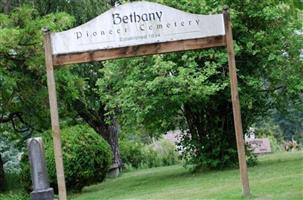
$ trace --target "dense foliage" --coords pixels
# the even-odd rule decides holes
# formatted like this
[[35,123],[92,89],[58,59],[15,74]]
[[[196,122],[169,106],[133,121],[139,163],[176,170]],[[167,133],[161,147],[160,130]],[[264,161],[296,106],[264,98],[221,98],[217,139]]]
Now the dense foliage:
[[[1,2],[0,7],[0,81],[0,86],[1,90],[0,97],[0,131],[8,131],[10,138],[10,142],[17,144],[20,149],[24,141],[34,133],[42,132],[50,127],[50,120],[48,104],[46,77],[44,59],[43,38],[41,28],[47,27],[54,32],[61,31],[83,23],[98,15],[115,3],[115,1],[92,0],[70,1],[62,1],[10,0],[12,1]],[[56,74],[57,88],[59,96],[59,110],[61,121],[63,126],[68,126],[80,123],[86,122],[90,125],[111,144],[114,154],[113,162],[120,162],[118,144],[113,143],[117,141],[117,130],[114,125],[105,123],[104,112],[104,105],[98,103],[98,97],[94,92],[94,79],[90,76],[97,71],[87,70],[86,66],[84,70],[57,70]],[[10,162],[14,159],[9,156]]]
[[3,116],[15,112],[23,112],[23,119],[39,130],[49,129],[49,120],[45,69],[44,62],[43,38],[41,29],[48,25],[51,29],[59,31],[71,26],[73,22],[73,18],[63,13],[51,14],[40,18],[36,16],[36,11],[29,7],[23,7],[17,9],[9,15],[0,14],[0,70],[0,85],[1,89],[0,104],[0,112]]
[[[226,51],[222,49],[210,49],[199,51],[128,59],[106,62],[105,68],[101,69],[103,76],[98,82],[100,89],[101,100],[107,103],[107,107],[111,112],[119,115],[121,126],[131,132],[135,128],[146,128],[152,133],[162,133],[171,129],[182,129],[184,134],[181,142],[183,146],[184,156],[188,163],[207,168],[220,168],[237,165],[237,159],[230,93]],[[283,108],[293,100],[302,95],[302,60],[300,56],[302,45],[302,22],[300,18],[302,12],[292,2],[270,1],[264,1],[256,3],[249,1],[222,1],[209,0],[179,1],[164,0],[156,2],[194,13],[221,13],[224,3],[230,6],[234,34],[239,82],[239,86],[244,132],[260,116],[266,115],[269,109],[276,107]]]
[[[6,172],[15,172],[18,167],[18,155],[24,140],[29,137],[32,132],[39,132],[49,128],[49,115],[47,97],[47,92],[45,75],[43,42],[41,29],[46,26],[59,31],[71,26],[74,20],[65,13],[55,13],[40,17],[37,14],[36,10],[28,6],[15,8],[11,13],[0,13],[0,130],[1,134],[0,141],[1,156]],[[19,151],[14,148],[17,147]]]
[[[79,191],[85,186],[101,182],[104,180],[110,165],[112,157],[109,145],[92,129],[86,126],[75,126],[73,127],[62,129],[62,139],[63,157],[65,169],[66,183],[68,189]],[[45,155],[47,162],[47,169],[48,169],[50,185],[57,190],[57,185],[54,156],[53,143],[50,133],[46,134],[43,134],[43,138],[45,146]],[[29,190],[31,183],[29,165],[27,155],[24,155],[22,161],[22,177],[25,187]]]
[[[27,81],[16,79],[16,84],[21,83],[34,91],[36,96],[34,100],[30,98],[33,92],[29,93],[24,88],[20,88],[19,94],[12,94],[8,97],[17,97],[21,96],[23,101],[19,102],[14,101],[10,102],[2,101],[7,104],[13,105],[0,112],[9,115],[14,112],[18,112],[28,129],[27,137],[33,132],[42,131],[49,128],[49,113],[48,109],[44,62],[44,53],[42,45],[42,34],[40,25],[38,22],[45,18],[45,22],[43,26],[47,26],[52,32],[56,32],[64,30],[72,26],[76,26],[86,22],[100,14],[115,4],[115,0],[89,0],[67,1],[56,1],[48,0],[44,1],[30,0],[12,0],[1,3],[0,8],[5,14],[5,19],[12,20],[14,12],[17,17],[22,14],[18,11],[27,12],[27,17],[33,21],[25,21],[21,27],[15,27],[15,29],[31,26],[31,29],[24,29],[25,37],[30,34],[33,38],[27,38],[29,42],[28,48],[34,47],[35,52],[28,52],[31,56],[28,60],[35,60],[35,62],[29,64],[31,68],[27,69],[32,75],[24,74]],[[72,125],[79,122],[88,124],[111,145],[113,154],[113,162],[121,166],[121,162],[119,153],[118,138],[118,129],[113,117],[109,120],[105,117],[104,104],[100,104],[98,95],[95,91],[95,78],[98,74],[96,69],[100,69],[100,65],[86,64],[81,66],[76,65],[64,70],[56,70],[57,87],[61,121],[64,121],[64,125]],[[14,90],[8,83],[4,82],[4,85],[7,85],[8,95]],[[15,46],[23,46],[17,41],[9,47],[14,51]],[[34,112],[27,112],[27,108],[31,106],[35,107]],[[18,59],[13,59],[12,62],[18,65]],[[42,65],[37,70],[36,65]],[[12,26],[17,26],[17,24],[12,24]],[[14,55],[16,58],[20,55]],[[5,58],[3,59],[10,59],[10,57]],[[14,107],[18,104],[17,108]]]

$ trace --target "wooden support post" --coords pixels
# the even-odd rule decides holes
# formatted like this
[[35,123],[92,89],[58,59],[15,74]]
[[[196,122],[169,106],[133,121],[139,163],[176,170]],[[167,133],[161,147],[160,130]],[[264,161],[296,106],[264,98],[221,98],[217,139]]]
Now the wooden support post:
[[233,42],[232,29],[228,9],[227,5],[224,8],[224,17],[226,37],[226,43],[228,55],[228,60],[229,70],[231,89],[232,102],[233,112],[234,124],[236,135],[238,155],[240,171],[241,180],[242,184],[242,191],[244,196],[250,196],[250,191],[246,159],[244,142],[241,117],[239,97],[238,90],[238,85],[236,68],[235,61],[235,56]]
[[58,113],[56,93],[56,87],[55,82],[53,65],[52,52],[51,39],[49,30],[45,29],[44,32],[45,57],[46,66],[47,70],[47,81],[49,97],[50,109],[51,117],[52,131],[53,135],[54,151],[56,167],[57,178],[59,195],[59,200],[65,200],[67,199],[64,173],[63,160],[61,142],[61,138]]

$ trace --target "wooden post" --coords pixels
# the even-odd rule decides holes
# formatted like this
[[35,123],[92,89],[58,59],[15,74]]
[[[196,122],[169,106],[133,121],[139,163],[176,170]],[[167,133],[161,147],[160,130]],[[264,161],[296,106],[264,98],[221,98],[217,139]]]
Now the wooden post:
[[240,171],[241,180],[242,184],[242,191],[244,196],[250,196],[250,190],[248,176],[246,159],[244,141],[243,137],[242,122],[241,117],[240,106],[238,90],[238,85],[236,69],[235,60],[235,56],[233,42],[232,29],[228,10],[228,6],[224,6],[224,17],[226,37],[226,43],[228,55],[228,60],[229,70],[231,89],[232,102],[233,112],[234,124],[236,136],[238,155]]
[[56,93],[56,88],[54,76],[54,72],[52,54],[52,50],[50,33],[48,29],[44,29],[44,36],[45,54],[45,58],[47,73],[47,81],[49,97],[50,109],[51,117],[52,131],[53,135],[54,151],[56,167],[57,178],[59,195],[59,200],[65,200],[67,199],[64,173],[63,160],[61,142],[61,138],[58,113]]

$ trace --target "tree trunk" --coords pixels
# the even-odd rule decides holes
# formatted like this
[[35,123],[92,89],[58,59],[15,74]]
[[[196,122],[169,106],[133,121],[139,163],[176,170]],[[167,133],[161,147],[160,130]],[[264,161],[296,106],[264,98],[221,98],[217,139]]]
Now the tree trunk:
[[100,127],[99,131],[97,128],[97,131],[108,143],[111,147],[112,152],[113,156],[112,164],[110,168],[109,175],[109,176],[113,177],[117,177],[118,176],[123,164],[121,159],[118,141],[118,137],[119,129],[117,122],[114,120],[112,120],[112,124],[110,125],[100,126]]
[[184,114],[190,133],[183,136],[183,140],[188,152],[192,158],[191,162],[197,166],[202,168],[219,169],[227,167],[236,166],[238,161],[237,158],[237,153],[232,117],[232,108],[230,103],[224,99],[222,101],[218,101],[220,95],[211,97],[215,99],[207,104],[204,104],[200,102],[191,102],[184,104]]
[[88,108],[80,101],[76,101],[73,106],[84,121],[85,121],[100,135],[105,139],[110,146],[112,151],[113,159],[112,164],[110,168],[110,175],[117,176],[122,168],[123,163],[121,159],[118,141],[119,128],[118,124],[114,118],[111,118],[110,123],[107,123],[108,120],[105,116],[106,113],[104,109],[104,106],[100,105],[100,107],[97,111]]
[[0,191],[4,191],[5,178],[4,174],[4,170],[3,166],[4,162],[3,164],[1,153],[0,155]]

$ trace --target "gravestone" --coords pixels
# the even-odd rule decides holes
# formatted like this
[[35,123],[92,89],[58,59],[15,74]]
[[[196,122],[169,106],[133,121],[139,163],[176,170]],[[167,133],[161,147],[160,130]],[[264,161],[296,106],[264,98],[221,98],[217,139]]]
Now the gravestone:
[[42,139],[40,138],[32,138],[28,140],[29,156],[30,163],[31,167],[31,171],[32,185],[33,190],[31,193],[31,199],[34,200],[53,200],[54,198],[54,193],[53,189],[49,187],[48,176],[45,159],[44,155],[44,151]]

